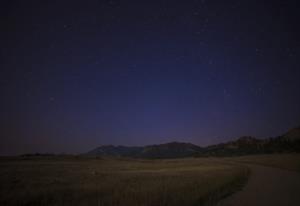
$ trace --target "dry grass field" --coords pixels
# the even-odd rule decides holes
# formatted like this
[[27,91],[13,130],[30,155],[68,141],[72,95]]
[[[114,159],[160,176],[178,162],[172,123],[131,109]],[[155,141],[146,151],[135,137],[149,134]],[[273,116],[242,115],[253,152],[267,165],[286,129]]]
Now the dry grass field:
[[277,154],[257,155],[243,156],[239,157],[225,158],[227,159],[238,163],[242,163],[257,164],[272,167],[278,168],[300,172],[300,154],[294,153],[296,154]]
[[101,159],[66,157],[54,157],[48,158],[45,157],[41,158],[2,158],[0,161],[0,205],[78,205],[121,206],[172,206],[211,205],[221,198],[239,188],[246,179],[249,172],[246,167],[223,163],[218,160],[211,158],[194,158],[170,160],[143,160],[121,159]]

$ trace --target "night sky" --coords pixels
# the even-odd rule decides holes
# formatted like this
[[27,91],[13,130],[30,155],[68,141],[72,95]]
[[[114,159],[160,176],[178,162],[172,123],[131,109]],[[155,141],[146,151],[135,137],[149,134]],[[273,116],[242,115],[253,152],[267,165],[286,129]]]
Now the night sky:
[[280,135],[289,129],[300,125],[300,54],[299,7],[295,1],[215,0],[190,0],[176,1],[172,0],[148,1],[89,0],[83,1],[12,1],[1,2],[0,93],[0,155],[6,155],[39,152],[70,153],[82,153],[103,144],[126,145],[137,145],[156,144],[174,141],[189,142],[200,145],[206,145],[229,140],[244,135],[250,135],[260,138]]

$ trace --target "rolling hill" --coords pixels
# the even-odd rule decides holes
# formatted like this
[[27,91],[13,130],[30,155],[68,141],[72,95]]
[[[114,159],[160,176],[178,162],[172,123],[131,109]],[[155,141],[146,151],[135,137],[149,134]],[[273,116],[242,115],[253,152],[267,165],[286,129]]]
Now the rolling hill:
[[233,156],[255,154],[300,152],[300,127],[297,127],[280,136],[276,137],[261,139],[249,136],[244,136],[232,141],[213,145],[205,147],[201,147],[190,143],[173,142],[162,144],[143,146],[137,147],[123,146],[103,145],[84,154],[90,156],[105,156],[122,157],[145,158],[175,158],[195,156]]
[[117,146],[110,145],[106,146],[101,146],[88,152],[84,155],[95,156],[106,156],[129,157],[152,158],[175,158],[191,156],[196,153],[201,151],[201,147],[189,143],[171,142],[170,143],[155,145],[150,145],[142,147]]

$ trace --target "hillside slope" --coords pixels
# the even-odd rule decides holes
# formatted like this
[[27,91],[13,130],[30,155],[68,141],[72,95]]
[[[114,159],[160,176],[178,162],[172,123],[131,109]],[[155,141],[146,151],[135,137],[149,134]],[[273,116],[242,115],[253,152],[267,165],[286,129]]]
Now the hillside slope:
[[254,154],[284,153],[293,152],[300,152],[300,127],[290,130],[281,136],[269,138],[261,139],[249,136],[244,136],[235,140],[205,147],[201,147],[190,143],[173,142],[162,144],[135,147],[125,146],[117,146],[109,145],[101,146],[86,153],[85,155],[92,156],[107,156],[122,157],[145,158],[176,158],[194,156],[234,156]]

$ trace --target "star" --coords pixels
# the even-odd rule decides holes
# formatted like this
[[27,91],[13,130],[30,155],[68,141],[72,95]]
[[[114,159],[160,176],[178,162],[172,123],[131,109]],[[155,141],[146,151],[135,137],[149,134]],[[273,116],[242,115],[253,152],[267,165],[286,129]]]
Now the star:
[[193,14],[194,16],[198,16],[199,14],[199,12],[194,12]]

